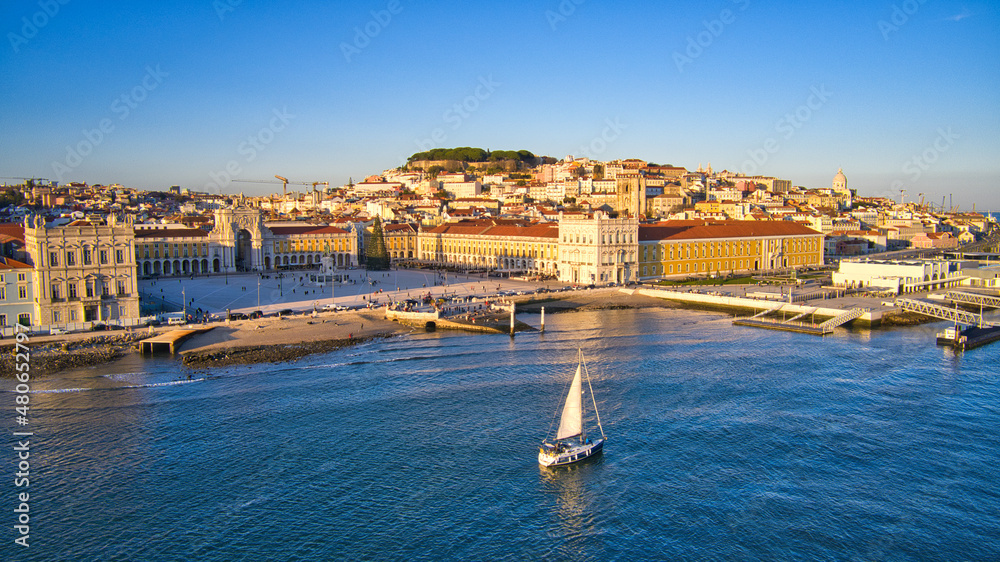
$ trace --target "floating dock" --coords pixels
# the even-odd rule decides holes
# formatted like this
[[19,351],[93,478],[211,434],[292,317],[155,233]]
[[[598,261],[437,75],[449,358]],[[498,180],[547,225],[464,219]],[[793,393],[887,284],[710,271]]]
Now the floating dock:
[[772,318],[767,318],[763,316],[779,311],[783,306],[779,307],[767,310],[752,317],[733,320],[733,325],[756,327],[775,330],[786,331],[816,335],[826,335],[832,333],[835,328],[852,321],[864,315],[867,311],[860,309],[849,309],[821,323],[803,322],[798,320],[817,311],[817,307],[800,312],[795,316],[786,320],[780,320]]
[[827,329],[818,324],[783,322],[778,320],[747,318],[734,320],[732,325],[753,327],[790,332],[805,333],[813,335],[826,335],[833,332],[833,328]]
[[[942,346],[949,346],[961,351],[972,349],[1000,340],[1000,326],[985,320],[983,315],[958,309],[954,309],[911,299],[896,299],[895,304],[905,310],[916,312],[928,316],[954,322],[955,326],[937,334],[937,345]],[[949,292],[948,299],[958,303],[987,305],[992,302],[977,299],[989,299],[993,298],[973,294]],[[960,329],[958,325],[965,325],[970,327]]]
[[937,345],[951,347],[958,351],[964,351],[973,349],[1000,340],[1000,327],[993,326],[991,327],[971,327],[963,329],[950,328],[941,333],[937,334]]
[[[828,308],[792,303],[781,303],[771,300],[689,291],[678,291],[642,288],[634,290],[640,294],[665,299],[695,307],[748,313],[752,316],[734,320],[734,325],[747,326],[769,329],[821,335],[832,333],[836,327],[852,322],[867,326],[877,326],[881,321],[882,315],[881,311],[856,308],[846,309]],[[794,315],[788,320],[766,318],[779,312]],[[798,321],[807,316],[825,320],[820,323]]]
[[213,329],[213,327],[205,328],[174,330],[139,342],[140,353],[144,355],[151,355],[157,352],[168,352],[171,354],[176,354],[176,350],[178,345],[192,336],[198,334],[207,332]]

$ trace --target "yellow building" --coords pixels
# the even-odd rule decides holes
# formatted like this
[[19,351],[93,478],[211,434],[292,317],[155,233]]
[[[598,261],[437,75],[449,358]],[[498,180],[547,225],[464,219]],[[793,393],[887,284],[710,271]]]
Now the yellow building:
[[[417,248],[417,227],[409,223],[389,223],[382,225],[383,235],[387,252],[391,261],[416,259],[418,253]],[[365,248],[370,244],[369,240],[372,232],[372,227],[365,229]]]
[[312,268],[318,267],[323,256],[329,256],[337,267],[357,266],[358,240],[355,231],[334,226],[290,223],[265,223],[260,210],[239,206],[216,210],[214,227],[209,231],[180,224],[167,224],[137,225],[135,232],[135,254],[139,277],[146,277]]
[[479,219],[443,224],[418,234],[419,258],[426,263],[468,269],[487,269],[509,274],[552,276],[557,275],[558,267],[559,228],[555,223],[532,224],[525,221],[496,219]]
[[751,222],[745,221],[669,221],[639,226],[639,277],[644,280],[680,275],[710,275],[796,269],[823,265],[824,238],[822,234],[798,223],[786,221]]

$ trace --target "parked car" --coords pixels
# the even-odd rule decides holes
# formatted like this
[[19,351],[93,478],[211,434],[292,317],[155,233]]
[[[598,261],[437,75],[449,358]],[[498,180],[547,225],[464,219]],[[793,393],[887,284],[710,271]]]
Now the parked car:
[[293,315],[294,311],[291,309],[283,309],[278,312],[278,316],[286,316]]

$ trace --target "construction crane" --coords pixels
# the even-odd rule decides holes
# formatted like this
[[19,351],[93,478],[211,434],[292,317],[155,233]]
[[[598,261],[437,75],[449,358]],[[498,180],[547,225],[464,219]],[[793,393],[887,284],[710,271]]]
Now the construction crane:
[[[283,197],[287,196],[287,184],[300,185],[309,185],[313,186],[313,190],[315,190],[315,186],[319,184],[324,184],[329,186],[329,182],[300,182],[290,181],[286,178],[281,176],[275,175],[274,177],[279,180],[283,187]],[[233,182],[250,183],[255,183],[276,184],[277,182],[270,180],[250,180],[234,179]]]
[[283,198],[288,196],[287,195],[287,185],[290,181],[288,179],[281,176],[275,175],[274,177],[282,181],[283,189]]
[[0,177],[0,179],[16,179],[28,181],[40,181],[45,182],[50,181],[46,178],[42,178],[34,177],[30,178],[26,177]]

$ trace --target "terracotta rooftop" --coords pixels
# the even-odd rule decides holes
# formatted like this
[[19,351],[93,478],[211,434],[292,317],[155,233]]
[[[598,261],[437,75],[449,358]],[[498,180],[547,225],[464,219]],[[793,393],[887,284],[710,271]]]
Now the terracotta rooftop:
[[200,238],[208,236],[208,232],[195,228],[172,228],[168,229],[140,229],[135,231],[135,239],[146,238]]
[[32,266],[16,260],[6,257],[0,256],[0,269],[31,269]]
[[17,223],[4,223],[0,225],[0,233],[8,236],[19,241],[23,244],[24,242],[24,228],[23,224]]
[[348,232],[346,230],[332,226],[322,226],[311,225],[307,226],[280,226],[268,227],[272,233],[279,236],[300,235],[337,234],[343,234]]

